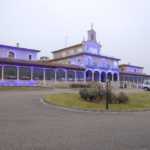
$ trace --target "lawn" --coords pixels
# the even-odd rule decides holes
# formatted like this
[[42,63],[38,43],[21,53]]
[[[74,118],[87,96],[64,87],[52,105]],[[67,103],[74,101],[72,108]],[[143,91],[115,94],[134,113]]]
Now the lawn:
[[35,90],[39,90],[44,89],[46,88],[36,87],[0,87],[0,91],[13,91],[13,90],[18,91],[22,91]]
[[[81,99],[79,95],[80,94],[70,93],[63,93],[61,94],[52,94],[45,97],[45,102],[61,106],[71,108],[76,108],[92,110],[105,110],[105,104],[103,103],[95,103],[87,102]],[[143,110],[150,109],[150,92],[143,92],[139,93],[133,93],[128,95],[129,97],[129,102],[126,104],[111,104],[109,108],[110,110],[119,111],[136,110]]]

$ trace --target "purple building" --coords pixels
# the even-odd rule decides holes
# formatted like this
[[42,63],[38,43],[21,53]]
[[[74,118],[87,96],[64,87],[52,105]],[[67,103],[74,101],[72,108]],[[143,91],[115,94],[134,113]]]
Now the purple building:
[[0,86],[48,86],[54,83],[63,82],[69,83],[80,82],[78,83],[84,82],[84,83],[93,81],[105,83],[108,80],[112,81],[112,84],[119,86],[119,85],[123,86],[125,85],[129,87],[142,87],[143,81],[150,78],[150,76],[143,73],[143,67],[136,66],[123,64],[124,65],[119,65],[120,59],[113,57],[101,55],[102,47],[101,43],[97,41],[95,31],[92,27],[88,32],[87,40],[84,40],[80,43],[57,50],[53,51],[53,59],[49,60],[43,56],[41,60],[37,60],[37,55],[41,51],[37,50],[25,48],[21,48],[17,43],[17,46],[0,45]]

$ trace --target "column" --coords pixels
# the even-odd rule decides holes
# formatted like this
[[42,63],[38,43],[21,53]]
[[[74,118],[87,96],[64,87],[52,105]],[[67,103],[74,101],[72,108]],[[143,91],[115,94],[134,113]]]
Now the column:
[[65,82],[67,82],[67,70],[63,70],[65,71]]
[[101,72],[99,72],[99,83],[101,83]]
[[46,79],[45,72],[45,68],[43,68],[43,82],[44,86],[46,83]]
[[92,72],[92,81],[94,81],[94,72]]
[[77,82],[77,71],[74,71],[75,75],[75,82]]
[[33,67],[30,67],[31,73],[31,80],[33,80]]
[[19,80],[19,66],[16,66],[17,70],[17,80]]
[[84,71],[84,83],[86,83],[86,71]]
[[0,79],[4,80],[4,66],[2,64],[2,78]]
[[57,69],[54,70],[55,74],[55,77],[54,82],[58,81],[57,80]]

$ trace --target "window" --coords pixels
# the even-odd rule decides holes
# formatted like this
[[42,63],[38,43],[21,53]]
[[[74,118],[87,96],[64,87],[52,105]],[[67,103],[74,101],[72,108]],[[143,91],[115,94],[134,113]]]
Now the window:
[[13,59],[15,58],[15,53],[11,51],[10,51],[8,55],[8,58]]
[[17,70],[16,66],[4,66],[4,79],[8,79],[15,80],[17,79]]
[[29,55],[29,60],[32,60],[32,55]]

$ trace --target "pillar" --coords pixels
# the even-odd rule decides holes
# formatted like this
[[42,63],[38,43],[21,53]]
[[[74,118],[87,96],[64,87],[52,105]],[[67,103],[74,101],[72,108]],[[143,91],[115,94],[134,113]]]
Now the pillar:
[[67,70],[63,70],[65,71],[65,82],[67,82]]
[[57,80],[57,70],[55,68],[54,73],[55,71],[55,77],[54,82],[58,81]]
[[77,71],[74,71],[75,75],[75,82],[77,82]]
[[92,73],[92,81],[94,81],[94,70]]
[[2,72],[1,76],[2,78],[0,79],[4,80],[4,66],[2,64]]
[[45,68],[43,68],[43,83],[45,86],[46,82],[46,77],[45,72]]
[[84,83],[86,83],[86,71],[84,71]]
[[17,80],[19,80],[19,66],[15,67],[17,68]]
[[33,67],[30,67],[31,73],[31,80],[33,80]]

